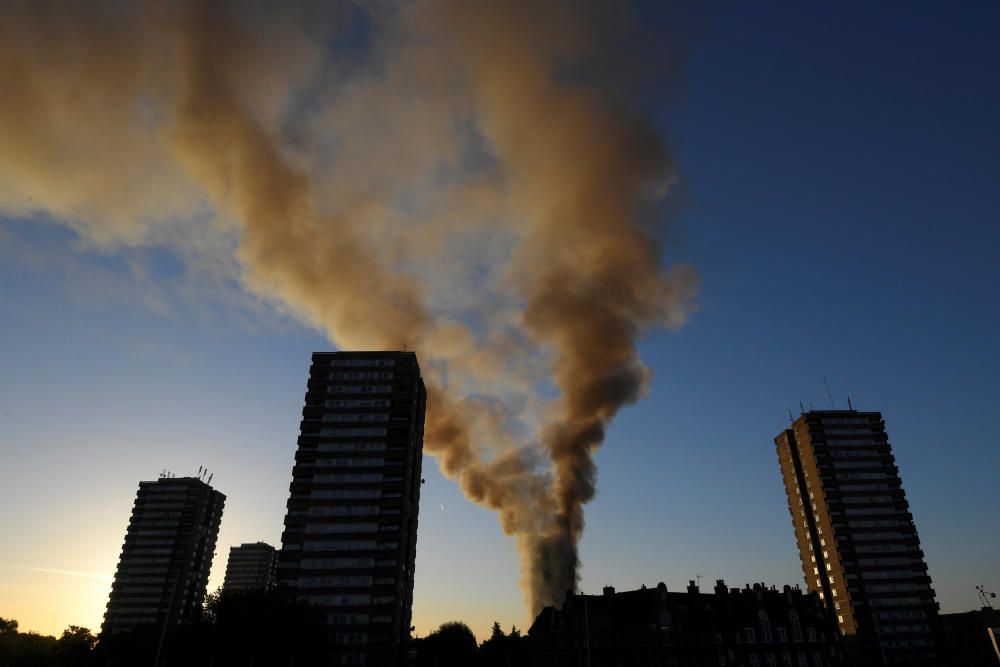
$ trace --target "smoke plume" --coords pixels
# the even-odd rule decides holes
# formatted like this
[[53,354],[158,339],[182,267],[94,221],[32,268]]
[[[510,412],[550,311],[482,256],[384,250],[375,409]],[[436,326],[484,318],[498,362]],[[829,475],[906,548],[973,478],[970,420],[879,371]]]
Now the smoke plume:
[[8,3],[0,17],[0,210],[9,215],[59,221],[99,247],[168,246],[189,261],[237,275],[247,289],[324,332],[342,349],[416,349],[427,376],[429,401],[425,447],[471,500],[497,512],[503,529],[519,541],[525,597],[532,614],[576,588],[584,505],[595,496],[595,452],[616,412],[642,395],[649,378],[635,344],[649,327],[682,325],[698,282],[691,269],[661,265],[661,202],[674,177],[670,156],[652,129],[629,111],[614,83],[631,19],[617,4],[464,0],[379,4],[361,10],[352,3],[262,5],[232,2],[25,2]]

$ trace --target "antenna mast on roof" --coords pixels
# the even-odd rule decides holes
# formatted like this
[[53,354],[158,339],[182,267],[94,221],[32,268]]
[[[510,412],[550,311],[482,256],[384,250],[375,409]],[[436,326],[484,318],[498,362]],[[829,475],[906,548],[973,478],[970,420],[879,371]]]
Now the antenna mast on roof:
[[824,385],[826,389],[827,394],[831,404],[831,409],[836,409],[833,398],[832,399],[832,394],[829,387],[825,374],[823,377]]
[[847,398],[847,402],[849,407],[849,410],[854,410],[852,405],[850,396],[848,394]]

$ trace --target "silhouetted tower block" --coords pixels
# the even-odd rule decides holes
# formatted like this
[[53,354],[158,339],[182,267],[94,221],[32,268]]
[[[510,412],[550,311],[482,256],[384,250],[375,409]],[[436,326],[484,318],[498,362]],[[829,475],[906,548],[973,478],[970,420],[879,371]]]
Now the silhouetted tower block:
[[277,564],[278,552],[274,547],[263,542],[241,544],[230,548],[223,588],[227,592],[254,590],[261,591],[270,591],[276,586]]
[[426,393],[414,352],[338,352],[313,355],[279,560],[278,583],[322,609],[343,664],[398,665],[405,659],[411,620]]
[[204,600],[225,500],[225,496],[198,478],[180,478],[164,476],[154,482],[146,481],[140,483],[107,607],[102,633],[116,633],[144,624],[172,625],[191,618],[198,613]]
[[932,664],[937,653],[937,605],[915,527],[888,440],[881,413],[850,410],[806,411],[775,439],[807,588],[817,593],[836,615],[841,633],[855,641],[866,664]]

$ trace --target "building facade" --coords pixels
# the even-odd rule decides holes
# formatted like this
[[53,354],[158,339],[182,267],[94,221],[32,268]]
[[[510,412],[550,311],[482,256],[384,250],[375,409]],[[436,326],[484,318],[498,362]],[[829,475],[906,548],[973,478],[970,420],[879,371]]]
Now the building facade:
[[142,624],[174,624],[190,619],[198,613],[204,600],[226,497],[201,479],[193,477],[180,478],[164,476],[157,480],[140,482],[117,568],[101,634],[125,631]]
[[568,594],[562,608],[546,607],[529,629],[531,667],[701,667],[707,665],[757,667],[827,667],[844,664],[835,620],[816,594],[785,586],[781,591],[760,584],[730,589],[719,579],[712,593],[701,593],[693,581],[684,592],[669,592],[662,582],[656,588],[619,592],[608,586],[602,595]]
[[269,591],[276,585],[277,565],[277,550],[272,546],[263,542],[247,543],[231,547],[228,558],[223,588],[225,592],[247,591],[251,590],[262,591]]
[[417,533],[426,393],[414,352],[338,352],[313,354],[279,558],[278,584],[322,609],[340,664],[397,665],[405,660],[410,631]]
[[937,651],[937,605],[918,537],[880,413],[849,410],[804,412],[775,441],[806,584],[834,611],[842,634],[852,639],[864,664],[905,664],[934,663]]

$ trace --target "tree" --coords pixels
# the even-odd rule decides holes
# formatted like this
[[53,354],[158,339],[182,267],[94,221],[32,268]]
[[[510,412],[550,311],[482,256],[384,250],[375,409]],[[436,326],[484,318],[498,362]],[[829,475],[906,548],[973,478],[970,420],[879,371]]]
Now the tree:
[[443,624],[435,631],[426,637],[415,642],[417,649],[417,667],[472,667],[477,664],[477,642],[474,634],[466,624],[456,621],[451,621]]
[[33,632],[19,633],[17,621],[10,619],[0,619],[0,664],[4,667],[52,667],[56,646],[56,638],[49,636],[43,636]]
[[510,634],[504,634],[498,622],[494,622],[491,637],[480,646],[479,653],[479,662],[482,667],[508,667],[526,664],[528,660],[528,646],[526,637],[522,637],[520,631],[513,625]]
[[90,630],[84,627],[71,625],[63,633],[57,642],[56,651],[56,664],[62,667],[83,667],[94,663],[94,650],[97,640]]

